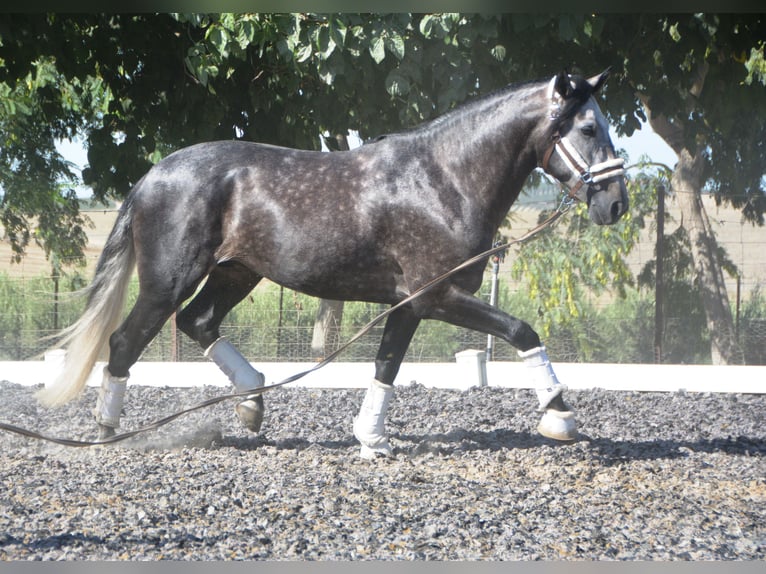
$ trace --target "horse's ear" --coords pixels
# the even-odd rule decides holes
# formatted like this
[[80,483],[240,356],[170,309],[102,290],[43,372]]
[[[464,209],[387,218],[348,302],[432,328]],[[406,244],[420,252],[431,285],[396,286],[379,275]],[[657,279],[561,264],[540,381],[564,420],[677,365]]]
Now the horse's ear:
[[588,84],[590,84],[593,93],[597,93],[606,81],[610,73],[612,68],[610,66],[600,74],[592,77],[587,80]]
[[571,94],[573,90],[571,84],[569,74],[565,71],[561,71],[556,77],[554,87],[555,91],[564,99],[568,98]]

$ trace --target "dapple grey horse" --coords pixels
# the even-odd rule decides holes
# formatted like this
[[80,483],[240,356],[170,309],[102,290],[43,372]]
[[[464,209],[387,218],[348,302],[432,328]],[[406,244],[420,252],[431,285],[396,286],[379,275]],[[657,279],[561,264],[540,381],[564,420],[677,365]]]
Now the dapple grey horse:
[[[158,162],[135,186],[125,200],[99,260],[83,316],[63,333],[62,344],[68,346],[63,372],[53,385],[38,392],[42,403],[55,406],[74,398],[82,389],[100,353],[109,350],[95,412],[102,438],[113,434],[119,423],[130,368],[167,320],[205,282],[198,294],[177,315],[178,328],[198,343],[241,392],[264,386],[264,377],[218,331],[224,316],[264,278],[296,291],[332,300],[359,300],[395,305],[426,282],[490,247],[498,229],[530,172],[539,167],[568,187],[572,196],[586,203],[593,223],[612,224],[629,208],[622,159],[615,156],[606,121],[594,97],[609,71],[588,79],[561,73],[547,80],[511,85],[470,102],[409,131],[384,136],[351,151],[322,153],[237,141],[203,143],[179,150]],[[577,427],[540,338],[530,325],[473,296],[482,283],[484,265],[480,262],[457,273],[388,317],[375,363],[375,373],[353,427],[365,458],[392,453],[383,423],[401,361],[421,319],[436,319],[503,338],[518,350],[535,385],[542,417],[537,430],[553,440],[573,440]],[[236,409],[246,428],[260,430],[264,408],[261,395],[244,396]],[[135,266],[140,286],[138,297],[126,320],[121,320],[128,282]]]

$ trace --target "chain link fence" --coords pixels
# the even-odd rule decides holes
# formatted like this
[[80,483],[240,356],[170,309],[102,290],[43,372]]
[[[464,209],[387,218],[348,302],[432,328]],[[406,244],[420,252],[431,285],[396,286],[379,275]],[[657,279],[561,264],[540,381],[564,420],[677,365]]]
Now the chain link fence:
[[[90,272],[51,280],[49,263],[42,251],[31,251],[11,275],[0,272],[0,360],[38,360],[56,341],[47,338],[78,319],[85,302],[71,296],[70,291],[83,287]],[[563,362],[656,363],[654,296],[645,290],[623,305],[615,297],[583,302],[589,309],[572,324],[555,327],[543,337],[552,359]],[[251,362],[316,361],[325,353],[311,348],[319,301],[266,283],[260,286],[228,316],[221,330]],[[746,364],[766,365],[766,296],[763,292],[765,243],[762,229],[742,222],[739,211],[717,207],[711,196],[703,198],[720,245],[739,269],[737,278],[725,277],[735,323],[734,335]],[[661,363],[710,363],[710,343],[702,310],[690,305],[682,309],[677,302],[663,305]],[[487,335],[432,321],[422,321],[405,358],[408,362],[453,362],[455,353],[468,349],[486,349]],[[144,352],[141,360],[162,361],[204,361],[201,348],[168,324]],[[510,253],[500,272],[500,307],[539,329],[539,310],[531,307],[522,284],[510,276]],[[334,330],[329,350],[353,336],[363,326],[383,310],[386,306],[353,302],[345,305],[340,326]],[[339,356],[340,361],[373,361],[384,329],[381,323]],[[649,225],[626,261],[635,277],[655,255],[655,238]],[[111,210],[88,212],[97,225],[91,236],[93,244],[89,254],[91,269],[115,217]],[[547,197],[531,197],[513,214],[519,230],[531,227]],[[516,350],[502,340],[494,339],[493,360],[517,360]],[[489,301],[489,279],[479,296]],[[136,291],[135,279],[128,306]],[[671,201],[669,212],[675,212]]]
[[[258,290],[232,312],[220,330],[252,362],[309,362],[321,360],[323,352],[311,348],[318,300],[272,286]],[[632,308],[630,314],[586,317],[574,324],[553,330],[544,340],[550,355],[559,362],[655,363],[653,304],[646,300],[644,305]],[[56,307],[56,322],[63,327],[76,320],[82,308],[82,301],[63,296],[54,305],[51,292],[27,283],[16,299],[17,308],[0,312],[0,360],[13,361],[41,359],[45,351],[55,346],[56,329],[52,328],[51,308]],[[487,349],[488,335],[435,321],[423,321],[415,335],[405,358],[409,362],[452,362],[456,353],[468,349]],[[708,363],[710,350],[708,339],[698,317],[672,316],[664,318],[662,363]],[[175,328],[172,319],[144,351],[141,361],[205,361],[200,347]],[[736,336],[747,364],[766,365],[766,317],[748,316],[739,319]],[[330,351],[351,338],[357,331],[385,309],[384,305],[354,302],[346,304],[340,325],[331,332]],[[383,332],[382,322],[341,354],[339,361],[373,361]],[[518,360],[515,349],[502,340],[494,338],[492,359],[501,361]],[[521,313],[503,306],[501,300],[501,307],[528,320],[531,312]],[[24,297],[34,300],[34,305],[22,301]],[[489,294],[482,292],[480,296],[488,299]]]

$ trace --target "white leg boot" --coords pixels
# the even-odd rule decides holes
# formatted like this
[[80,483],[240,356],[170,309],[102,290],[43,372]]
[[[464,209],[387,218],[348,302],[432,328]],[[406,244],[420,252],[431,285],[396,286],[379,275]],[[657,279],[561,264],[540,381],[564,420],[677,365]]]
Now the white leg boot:
[[533,381],[539,403],[539,410],[544,412],[537,428],[538,432],[548,438],[563,441],[573,441],[577,435],[574,413],[569,410],[564,411],[548,408],[548,405],[566,389],[558,380],[553,370],[544,345],[525,352],[518,352],[527,367]]
[[[264,386],[265,380],[264,375],[256,370],[237,350],[229,341],[221,337],[205,350],[204,355],[212,360],[227,376],[234,386],[237,392],[242,392],[259,388]],[[264,412],[263,397],[259,394],[247,398],[236,405],[235,409],[243,425],[253,432],[258,432],[262,424]]]
[[373,379],[368,389],[358,415],[354,421],[353,428],[354,434],[361,444],[360,456],[365,459],[373,459],[378,455],[391,456],[392,452],[385,430],[385,415],[394,392],[394,387]]
[[101,438],[105,438],[114,434],[114,430],[118,428],[126,391],[128,377],[116,377],[111,375],[106,365],[103,370],[103,378],[98,394],[96,406],[93,411],[97,422],[101,427]]

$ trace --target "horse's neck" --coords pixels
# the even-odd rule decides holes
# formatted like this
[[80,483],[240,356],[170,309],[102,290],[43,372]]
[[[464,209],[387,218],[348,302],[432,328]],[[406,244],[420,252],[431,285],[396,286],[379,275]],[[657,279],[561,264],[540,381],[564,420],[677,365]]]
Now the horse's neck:
[[538,93],[542,88],[527,90],[483,102],[453,119],[437,145],[435,152],[442,165],[452,178],[460,181],[462,189],[473,198],[482,203],[487,212],[501,220],[517,197],[525,180],[536,166],[535,138],[539,136],[541,122],[547,121],[547,110]]

